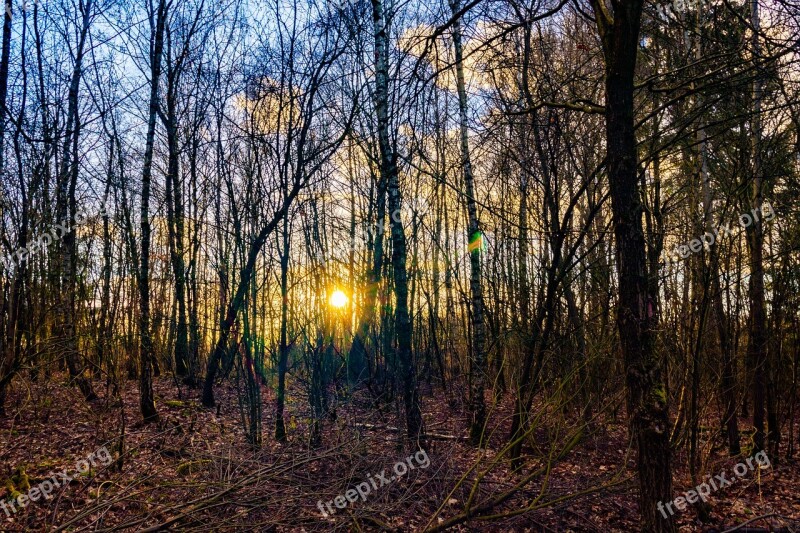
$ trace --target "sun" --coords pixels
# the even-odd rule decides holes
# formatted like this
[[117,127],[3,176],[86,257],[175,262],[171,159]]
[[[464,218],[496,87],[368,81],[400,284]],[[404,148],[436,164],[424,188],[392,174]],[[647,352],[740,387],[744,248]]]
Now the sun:
[[348,302],[348,298],[342,291],[337,289],[331,294],[330,299],[330,305],[336,308],[342,308],[346,306]]

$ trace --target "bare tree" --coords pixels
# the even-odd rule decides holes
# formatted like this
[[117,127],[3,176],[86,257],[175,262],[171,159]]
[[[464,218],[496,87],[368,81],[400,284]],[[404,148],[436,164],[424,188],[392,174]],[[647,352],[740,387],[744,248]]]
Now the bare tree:
[[139,379],[141,412],[145,421],[157,421],[159,417],[154,402],[152,378],[154,354],[151,332],[150,285],[150,247],[151,235],[150,212],[150,199],[156,120],[159,107],[159,85],[164,44],[164,35],[169,6],[165,0],[159,0],[156,8],[150,3],[149,15],[152,32],[150,39],[150,91],[148,121],[142,176],[142,185],[140,211],[141,251],[139,258],[140,262],[137,273],[140,303],[139,320],[140,348],[140,374]]

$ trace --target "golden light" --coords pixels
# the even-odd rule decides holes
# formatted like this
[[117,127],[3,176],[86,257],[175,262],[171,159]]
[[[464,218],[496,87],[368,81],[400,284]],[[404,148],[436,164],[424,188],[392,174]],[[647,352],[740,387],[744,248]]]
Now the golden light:
[[347,296],[340,290],[336,290],[331,294],[329,302],[332,307],[338,308],[342,308],[346,306],[348,302]]

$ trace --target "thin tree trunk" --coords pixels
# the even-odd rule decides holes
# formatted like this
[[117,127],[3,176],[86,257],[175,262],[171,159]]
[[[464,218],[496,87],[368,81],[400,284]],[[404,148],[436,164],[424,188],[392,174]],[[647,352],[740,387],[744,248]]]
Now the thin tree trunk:
[[141,249],[138,281],[140,304],[139,326],[140,340],[140,407],[144,421],[156,421],[159,417],[155,406],[152,379],[154,354],[151,336],[150,307],[149,263],[151,230],[149,216],[149,206],[156,120],[158,109],[158,87],[160,78],[166,14],[165,0],[159,0],[156,17],[151,54],[151,84],[148,123],[142,180],[141,207]]
[[[199,375],[199,355],[201,339],[198,311],[199,304],[198,300],[199,296],[197,273],[198,254],[200,249],[200,240],[201,228],[200,224],[192,224],[192,232],[190,250],[190,258],[187,270],[188,281],[186,294],[189,319],[189,372],[187,383],[191,388],[197,388]],[[197,180],[198,175],[197,162],[199,146],[199,138],[196,132],[192,136],[189,164],[190,162],[190,193],[191,197],[190,210],[190,219],[196,218],[198,213]]]
[[[16,372],[19,363],[14,342],[18,311],[20,295],[16,288],[21,282],[17,282],[22,265],[20,265],[15,274],[14,288],[8,302],[4,302],[4,306],[9,305],[6,327],[0,333],[4,336],[2,349],[0,349],[0,388],[0,416],[5,414],[4,408],[8,385]],[[4,0],[5,12],[3,29],[2,52],[0,59],[0,178],[6,181],[4,146],[6,128],[5,123],[5,113],[7,101],[9,64],[10,60],[12,9],[12,0]],[[3,225],[5,225],[5,217],[3,217]]]
[[381,172],[377,180],[375,204],[375,232],[369,236],[367,245],[372,255],[370,265],[367,272],[367,282],[362,310],[358,318],[358,324],[351,348],[351,359],[357,364],[363,364],[369,369],[366,341],[369,334],[370,325],[376,315],[376,305],[384,259],[384,249],[383,251],[386,211],[386,182]]
[[61,164],[58,175],[57,214],[59,223],[66,226],[60,242],[60,259],[61,289],[58,295],[61,319],[59,336],[70,376],[88,401],[95,399],[96,395],[89,380],[83,375],[84,369],[78,349],[77,335],[75,329],[76,315],[76,272],[77,256],[75,227],[76,203],[75,195],[79,171],[78,160],[78,145],[80,130],[78,99],[81,80],[85,45],[88,33],[93,2],[90,0],[83,8],[82,23],[68,97],[68,109]]
[[[748,347],[748,356],[749,364],[754,373],[752,391],[753,397],[754,453],[765,449],[765,428],[764,411],[767,387],[766,378],[768,374],[766,320],[763,256],[763,226],[761,218],[762,196],[761,155],[760,151],[762,82],[757,75],[753,83],[753,104],[751,128],[753,166],[752,171],[752,195],[749,202],[752,208],[753,221],[747,228],[747,240],[750,256],[749,300],[750,308],[750,337]],[[758,34],[760,27],[758,0],[751,0],[751,22],[753,29],[753,51],[757,61],[760,54],[760,44]]]
[[112,264],[112,241],[110,223],[110,215],[107,208],[111,191],[111,185],[115,161],[114,160],[115,154],[113,142],[111,142],[109,148],[109,163],[107,180],[103,198],[102,220],[103,224],[103,262],[101,296],[101,304],[97,345],[97,359],[96,374],[99,378],[103,366],[106,365],[107,370],[111,370],[111,360],[105,364],[105,358],[109,357],[113,332],[111,325],[111,286]]
[[374,25],[376,70],[375,106],[378,123],[378,131],[382,179],[387,183],[388,204],[391,221],[392,256],[393,278],[396,304],[395,309],[395,332],[397,340],[397,355],[400,365],[402,378],[407,429],[407,437],[418,446],[425,446],[421,440],[423,428],[418,398],[415,367],[412,350],[412,326],[410,320],[408,305],[408,281],[406,265],[406,239],[401,220],[401,196],[396,156],[392,148],[389,137],[388,74],[388,36],[383,0],[372,0],[373,21]]
[[284,419],[284,409],[286,385],[285,381],[288,362],[288,342],[287,338],[288,316],[288,272],[290,245],[290,238],[288,220],[284,217],[282,227],[282,244],[280,256],[281,277],[280,281],[281,299],[281,312],[278,372],[278,385],[276,395],[276,412],[275,439],[283,442],[286,438],[286,433]]
[[[305,182],[303,178],[295,180],[294,185],[278,210],[271,219],[261,230],[253,241],[248,251],[245,263],[240,272],[240,277],[234,294],[225,308],[220,327],[219,336],[208,362],[207,371],[203,387],[202,404],[207,407],[213,407],[215,403],[213,389],[220,362],[225,352],[232,327],[242,306],[254,272],[258,256],[269,235],[287,214],[289,208]],[[303,157],[301,153],[298,157],[301,161]]]
[[2,44],[2,51],[0,57],[0,176],[5,177],[5,168],[4,145],[6,129],[5,123],[8,88],[8,82],[11,42],[13,0],[4,0],[4,18]]
[[[463,62],[463,54],[460,17],[453,22],[452,34],[455,56],[455,63],[458,99],[460,130],[460,144],[468,218],[468,237],[470,257],[470,277],[472,333],[472,353],[470,403],[470,440],[475,445],[481,445],[484,440],[484,427],[486,423],[486,411],[484,394],[487,371],[485,348],[485,338],[486,332],[483,314],[483,300],[481,278],[481,255],[483,251],[483,241],[478,220],[468,136],[469,130],[467,112],[467,100]],[[460,10],[460,0],[451,0],[449,5],[455,18]]]

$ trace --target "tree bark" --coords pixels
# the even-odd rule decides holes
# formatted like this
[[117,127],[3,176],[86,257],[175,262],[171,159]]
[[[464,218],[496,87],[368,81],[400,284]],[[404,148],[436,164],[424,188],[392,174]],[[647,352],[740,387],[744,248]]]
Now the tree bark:
[[369,237],[367,245],[371,253],[371,260],[367,273],[367,284],[365,292],[363,308],[359,316],[357,329],[353,339],[351,350],[351,360],[357,364],[363,364],[369,369],[367,347],[366,342],[370,329],[370,325],[376,314],[376,305],[384,259],[384,239],[386,211],[386,184],[381,173],[377,180],[375,204],[375,231]]
[[174,283],[174,296],[177,308],[175,327],[175,342],[174,351],[175,373],[190,385],[194,385],[194,376],[189,375],[189,345],[186,300],[186,275],[184,253],[184,212],[181,185],[179,177],[180,166],[176,109],[176,73],[170,72],[166,102],[167,112],[162,118],[167,134],[168,156],[168,168],[166,180],[166,199],[169,249]]
[[484,315],[481,276],[481,255],[483,251],[483,240],[478,219],[474,188],[474,180],[470,156],[468,134],[467,100],[463,62],[463,53],[460,18],[456,15],[460,12],[460,0],[451,0],[450,7],[454,18],[452,34],[455,57],[456,81],[458,96],[460,131],[460,144],[468,219],[468,237],[470,261],[470,275],[472,338],[472,355],[470,401],[470,440],[475,445],[481,445],[484,440],[484,428],[486,421],[486,411],[484,394],[487,371],[485,348],[486,329],[483,316]]
[[[768,374],[765,294],[763,260],[763,226],[761,218],[761,210],[763,199],[760,144],[761,138],[761,112],[762,82],[758,74],[753,83],[753,106],[751,124],[752,156],[752,191],[750,199],[752,222],[747,228],[747,240],[750,256],[749,296],[750,332],[748,347],[748,358],[749,364],[754,373],[752,389],[753,401],[754,453],[765,450],[765,422],[764,415],[767,384],[765,379]],[[760,54],[760,43],[758,35],[760,24],[758,0],[751,0],[751,24],[753,28],[753,53],[757,61]]]
[[638,159],[634,121],[634,82],[643,0],[611,0],[609,7],[604,0],[591,0],[605,58],[607,164],[617,249],[616,256],[619,275],[617,321],[626,375],[628,413],[631,433],[638,450],[637,466],[640,490],[641,529],[647,532],[675,532],[675,525],[670,515],[658,512],[657,503],[670,501],[672,497],[670,464],[669,423],[666,392],[662,376],[662,364],[656,351],[657,303],[658,294],[652,291],[647,265],[638,174]]
[[276,411],[275,438],[279,441],[285,441],[286,437],[284,418],[284,408],[286,384],[285,385],[288,360],[288,354],[289,350],[287,337],[288,319],[288,274],[290,243],[290,237],[287,217],[284,217],[282,227],[282,247],[280,251],[280,260],[281,276],[280,280],[281,300],[281,312],[278,372],[278,384],[276,394]]
[[425,446],[422,442],[422,421],[418,398],[415,367],[412,350],[412,325],[410,319],[408,305],[408,279],[406,265],[406,239],[401,218],[401,195],[396,155],[391,145],[389,136],[388,75],[388,35],[383,0],[372,0],[373,21],[374,25],[376,70],[375,105],[378,124],[378,131],[382,179],[387,183],[388,204],[391,222],[392,262],[395,299],[395,331],[397,342],[397,358],[401,367],[407,430],[407,437],[418,446]]
[[[0,333],[4,336],[2,349],[0,349],[0,388],[0,416],[5,414],[4,408],[7,388],[19,365],[17,351],[14,346],[15,331],[17,322],[19,294],[15,289],[18,284],[16,280],[19,275],[19,266],[15,275],[14,289],[7,302],[3,302],[4,306],[8,305],[8,315],[6,326]],[[12,14],[12,0],[4,0],[5,9],[3,29],[2,48],[0,59],[0,178],[6,181],[4,149],[5,134],[6,130],[5,121],[8,86],[8,77],[10,57]]]
[[151,229],[149,215],[149,206],[156,120],[158,109],[158,88],[161,70],[166,14],[165,0],[159,0],[156,15],[155,26],[150,57],[151,65],[151,80],[148,123],[142,180],[141,205],[140,203],[141,244],[140,265],[138,275],[138,283],[140,302],[139,326],[140,332],[140,409],[145,422],[157,421],[159,417],[155,406],[152,380],[154,355],[151,336],[150,312],[149,264]]

